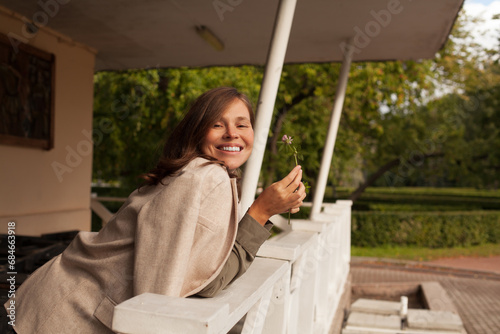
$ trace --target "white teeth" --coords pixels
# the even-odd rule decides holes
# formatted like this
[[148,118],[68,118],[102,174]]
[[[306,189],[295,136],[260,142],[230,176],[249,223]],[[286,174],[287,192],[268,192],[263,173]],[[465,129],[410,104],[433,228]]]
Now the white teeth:
[[239,147],[222,147],[221,149],[225,151],[237,152],[241,151],[241,148]]

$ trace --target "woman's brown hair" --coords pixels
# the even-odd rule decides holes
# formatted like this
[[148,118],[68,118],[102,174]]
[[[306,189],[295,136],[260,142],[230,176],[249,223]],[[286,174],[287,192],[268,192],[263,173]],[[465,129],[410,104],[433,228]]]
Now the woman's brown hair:
[[203,157],[215,163],[224,164],[224,163],[202,153],[200,146],[210,127],[218,121],[229,106],[235,99],[239,99],[246,105],[250,115],[250,120],[253,128],[254,122],[254,115],[252,107],[248,97],[234,88],[230,87],[220,87],[205,92],[194,101],[188,112],[183,119],[175,128],[166,141],[162,154],[155,168],[141,176],[146,180],[145,185],[156,185],[165,177],[173,175],[194,159],[198,157]]

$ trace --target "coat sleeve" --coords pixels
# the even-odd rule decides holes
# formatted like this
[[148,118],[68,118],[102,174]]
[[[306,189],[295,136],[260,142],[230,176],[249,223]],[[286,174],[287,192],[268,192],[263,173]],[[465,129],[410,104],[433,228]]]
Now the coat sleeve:
[[269,231],[273,226],[271,222],[266,223],[263,227],[247,213],[244,216],[239,223],[236,240],[229,258],[225,264],[220,274],[196,295],[203,297],[212,297],[214,296],[237,278],[244,274],[255,258],[257,252],[261,245],[271,236]]
[[[228,176],[219,166],[201,168],[194,172],[184,174],[171,180],[153,199],[143,206],[138,216],[135,238],[134,273],[134,295],[149,292],[175,296],[184,296],[187,292],[197,289],[219,273],[231,250],[232,242],[226,239],[229,232],[232,207],[231,203],[232,193]],[[202,204],[207,197],[220,200],[209,206]],[[223,201],[230,202],[224,205]]]

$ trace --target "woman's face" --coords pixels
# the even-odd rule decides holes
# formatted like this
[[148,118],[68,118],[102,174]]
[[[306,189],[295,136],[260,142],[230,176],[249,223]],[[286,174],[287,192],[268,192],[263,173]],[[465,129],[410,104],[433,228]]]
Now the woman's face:
[[252,151],[253,146],[254,134],[250,119],[250,114],[245,104],[240,99],[235,99],[227,108],[220,119],[209,129],[201,145],[201,149],[203,153],[225,162],[229,169],[236,169],[246,162]]

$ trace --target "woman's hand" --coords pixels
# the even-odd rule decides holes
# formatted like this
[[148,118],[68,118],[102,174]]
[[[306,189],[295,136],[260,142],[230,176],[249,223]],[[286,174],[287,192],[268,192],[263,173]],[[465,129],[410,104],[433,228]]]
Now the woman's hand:
[[249,208],[248,213],[251,216],[262,225],[264,225],[270,217],[276,214],[287,212],[296,213],[300,210],[300,206],[303,204],[303,200],[306,196],[304,184],[301,182],[302,176],[301,166],[296,166],[287,176],[280,181],[274,183],[263,191]]

